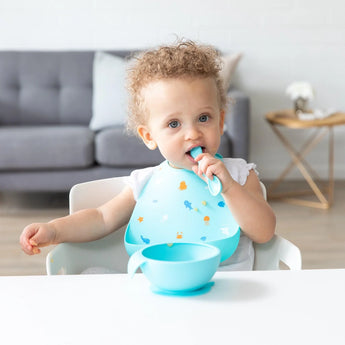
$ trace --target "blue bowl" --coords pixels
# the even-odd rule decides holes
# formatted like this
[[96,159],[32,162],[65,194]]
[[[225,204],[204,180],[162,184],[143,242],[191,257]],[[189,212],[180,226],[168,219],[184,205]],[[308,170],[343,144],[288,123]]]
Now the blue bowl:
[[128,272],[132,277],[139,267],[147,278],[151,283],[153,287],[162,291],[181,292],[187,292],[200,289],[208,283],[215,273],[220,263],[220,250],[214,246],[198,243],[173,243],[169,244],[157,244],[146,247],[134,253],[130,258],[128,264]]

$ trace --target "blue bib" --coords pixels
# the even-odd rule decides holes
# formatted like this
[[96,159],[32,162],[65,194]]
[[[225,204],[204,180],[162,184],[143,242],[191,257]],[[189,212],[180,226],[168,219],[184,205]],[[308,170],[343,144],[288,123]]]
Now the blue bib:
[[172,168],[165,160],[155,171],[140,193],[128,225],[125,236],[125,246],[129,255],[149,244],[183,242],[200,242],[214,245],[221,250],[221,262],[231,256],[237,247],[240,235],[240,229],[221,195],[211,196],[206,183],[191,170]]

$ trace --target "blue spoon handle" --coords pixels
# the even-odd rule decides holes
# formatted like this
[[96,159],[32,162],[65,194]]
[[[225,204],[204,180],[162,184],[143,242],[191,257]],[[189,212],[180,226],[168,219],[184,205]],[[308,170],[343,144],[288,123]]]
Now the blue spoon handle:
[[[211,180],[204,175],[206,177],[208,186],[210,193],[214,196],[218,195],[222,190],[222,185],[220,181],[217,176],[213,175],[213,180]],[[202,151],[201,147],[196,147],[191,150],[191,156],[195,159],[198,155],[202,153]]]

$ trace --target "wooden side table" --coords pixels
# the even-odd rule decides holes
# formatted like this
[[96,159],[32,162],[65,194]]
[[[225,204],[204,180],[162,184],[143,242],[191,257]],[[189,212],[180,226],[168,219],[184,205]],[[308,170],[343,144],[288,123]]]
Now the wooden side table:
[[[289,153],[292,159],[289,165],[285,168],[281,174],[267,189],[269,199],[278,199],[295,204],[312,207],[327,209],[331,206],[333,201],[334,181],[334,139],[333,126],[345,125],[345,113],[335,113],[328,117],[322,119],[308,120],[300,120],[295,114],[293,110],[283,110],[268,113],[265,117],[274,132],[281,141]],[[329,155],[328,159],[329,169],[328,184],[325,189],[328,199],[324,193],[324,188],[322,188],[313,180],[320,179],[318,175],[304,159],[305,155],[315,147],[328,132],[329,136]],[[309,185],[312,190],[304,191],[294,191],[283,193],[273,193],[293,167],[297,167]],[[296,150],[278,128],[280,126],[293,129],[299,129],[316,128],[315,133],[304,143],[299,152]],[[293,196],[310,194],[310,191],[314,193],[319,201],[310,201],[296,198],[292,198]]]

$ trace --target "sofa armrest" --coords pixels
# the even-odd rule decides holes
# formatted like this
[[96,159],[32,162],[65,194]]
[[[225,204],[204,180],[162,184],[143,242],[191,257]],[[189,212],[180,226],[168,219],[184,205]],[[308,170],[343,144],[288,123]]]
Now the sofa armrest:
[[225,118],[226,130],[227,135],[231,138],[233,145],[233,158],[242,158],[248,161],[249,155],[249,143],[250,113],[250,104],[249,97],[242,92],[236,89],[231,88],[229,91],[227,96],[230,97],[231,101]]

